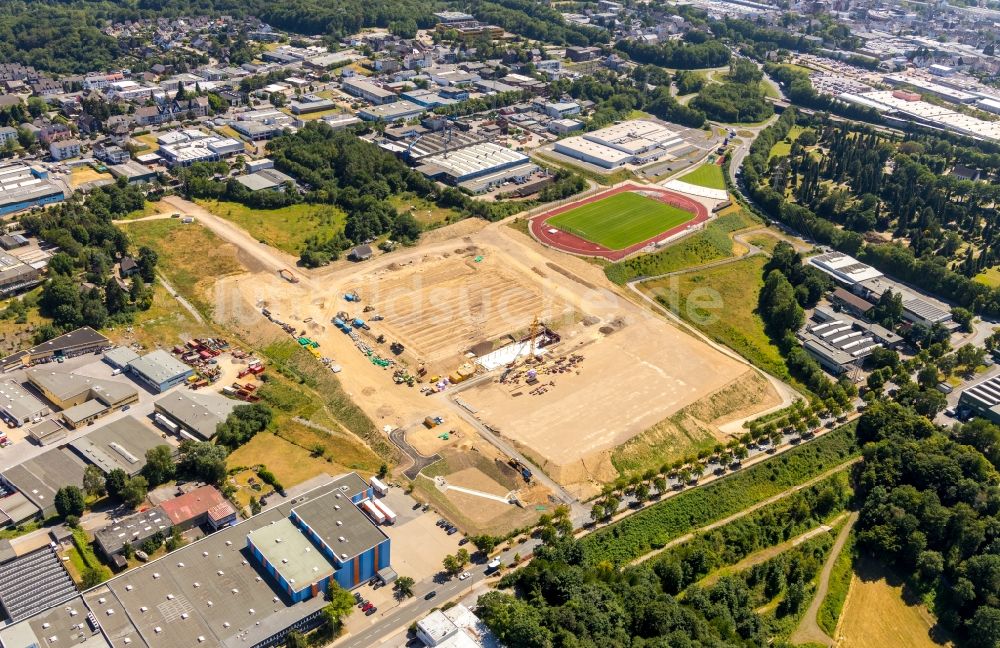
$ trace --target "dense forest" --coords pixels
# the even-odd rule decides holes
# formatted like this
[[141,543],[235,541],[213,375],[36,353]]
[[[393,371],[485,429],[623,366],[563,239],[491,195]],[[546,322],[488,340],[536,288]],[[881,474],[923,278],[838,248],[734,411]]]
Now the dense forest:
[[[637,109],[672,122],[695,128],[701,127],[705,120],[704,114],[680,104],[669,92],[671,75],[657,66],[647,65],[638,67],[632,72],[632,79],[623,78],[609,71],[599,70],[593,74],[573,80],[564,79],[551,83],[550,88],[553,96],[566,94],[577,100],[589,100],[595,102],[597,108],[588,121],[588,128],[597,129],[627,118],[630,112]],[[648,85],[656,86],[654,90],[643,89]]]
[[876,403],[860,418],[857,430],[859,442],[866,443],[863,463],[858,466],[855,478],[861,513],[858,525],[859,546],[908,576],[908,584],[932,601],[939,622],[963,640],[962,644],[975,648],[995,648],[1000,642],[1000,479],[996,470],[1000,462],[1000,427],[978,419],[943,433],[925,418],[896,403]]
[[[742,167],[742,179],[751,196],[768,215],[789,225],[820,242],[856,256],[898,279],[910,282],[973,311],[994,315],[1000,314],[1000,290],[971,280],[977,272],[997,264],[998,216],[995,205],[1000,195],[996,184],[962,180],[947,172],[957,163],[979,162],[989,178],[998,173],[998,156],[987,150],[978,153],[934,136],[922,135],[897,142],[866,126],[834,123],[821,116],[810,122],[799,117],[816,137],[817,145],[804,146],[798,141],[792,142],[788,156],[770,157],[773,145],[787,138],[798,117],[790,110],[756,139]],[[893,242],[865,241],[872,233],[892,236]]]
[[747,59],[738,59],[733,61],[723,83],[719,84],[710,83],[705,85],[691,103],[691,107],[705,113],[707,118],[726,123],[760,122],[772,116],[774,111],[766,96],[762,86],[763,75],[757,65]]
[[[614,47],[637,63],[679,69],[695,69],[721,67],[728,64],[731,57],[729,49],[717,40],[702,41],[696,39],[680,41],[668,41],[652,44],[631,40],[621,40]],[[688,33],[688,39],[694,34],[702,34],[702,32],[693,31]]]

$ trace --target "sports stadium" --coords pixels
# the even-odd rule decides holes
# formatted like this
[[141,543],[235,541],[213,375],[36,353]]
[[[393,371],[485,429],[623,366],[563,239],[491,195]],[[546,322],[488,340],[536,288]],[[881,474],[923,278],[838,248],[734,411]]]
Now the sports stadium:
[[611,261],[617,261],[651,245],[667,241],[699,225],[708,219],[709,211],[704,205],[689,197],[651,185],[625,184],[607,191],[556,208],[533,218],[530,222],[530,230],[533,236],[545,245],[577,255],[602,257]]

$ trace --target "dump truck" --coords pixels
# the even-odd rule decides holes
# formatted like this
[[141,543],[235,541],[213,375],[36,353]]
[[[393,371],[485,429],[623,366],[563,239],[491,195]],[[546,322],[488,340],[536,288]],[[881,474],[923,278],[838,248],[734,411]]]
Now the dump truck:
[[283,268],[278,271],[279,276],[287,281],[291,283],[298,283],[299,281],[298,277],[288,269]]

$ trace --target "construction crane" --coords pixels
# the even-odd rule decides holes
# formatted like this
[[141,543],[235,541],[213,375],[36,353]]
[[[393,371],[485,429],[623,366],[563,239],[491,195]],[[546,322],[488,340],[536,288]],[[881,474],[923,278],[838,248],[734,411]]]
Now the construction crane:
[[536,339],[540,323],[537,314],[532,318],[533,319],[529,328],[529,343],[530,345],[526,362],[531,364],[534,360],[536,349]]

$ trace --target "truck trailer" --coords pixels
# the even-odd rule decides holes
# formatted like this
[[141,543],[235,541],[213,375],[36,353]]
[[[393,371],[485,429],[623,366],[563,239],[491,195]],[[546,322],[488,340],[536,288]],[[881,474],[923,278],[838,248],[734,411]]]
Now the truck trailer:
[[365,500],[361,505],[362,509],[378,524],[381,524],[385,523],[386,519],[385,515],[374,506],[371,500]]
[[376,477],[371,477],[370,483],[375,492],[381,496],[385,496],[388,492],[388,487],[386,484]]
[[396,517],[395,513],[381,501],[373,499],[371,502],[376,509],[384,515],[386,524],[394,524]]

